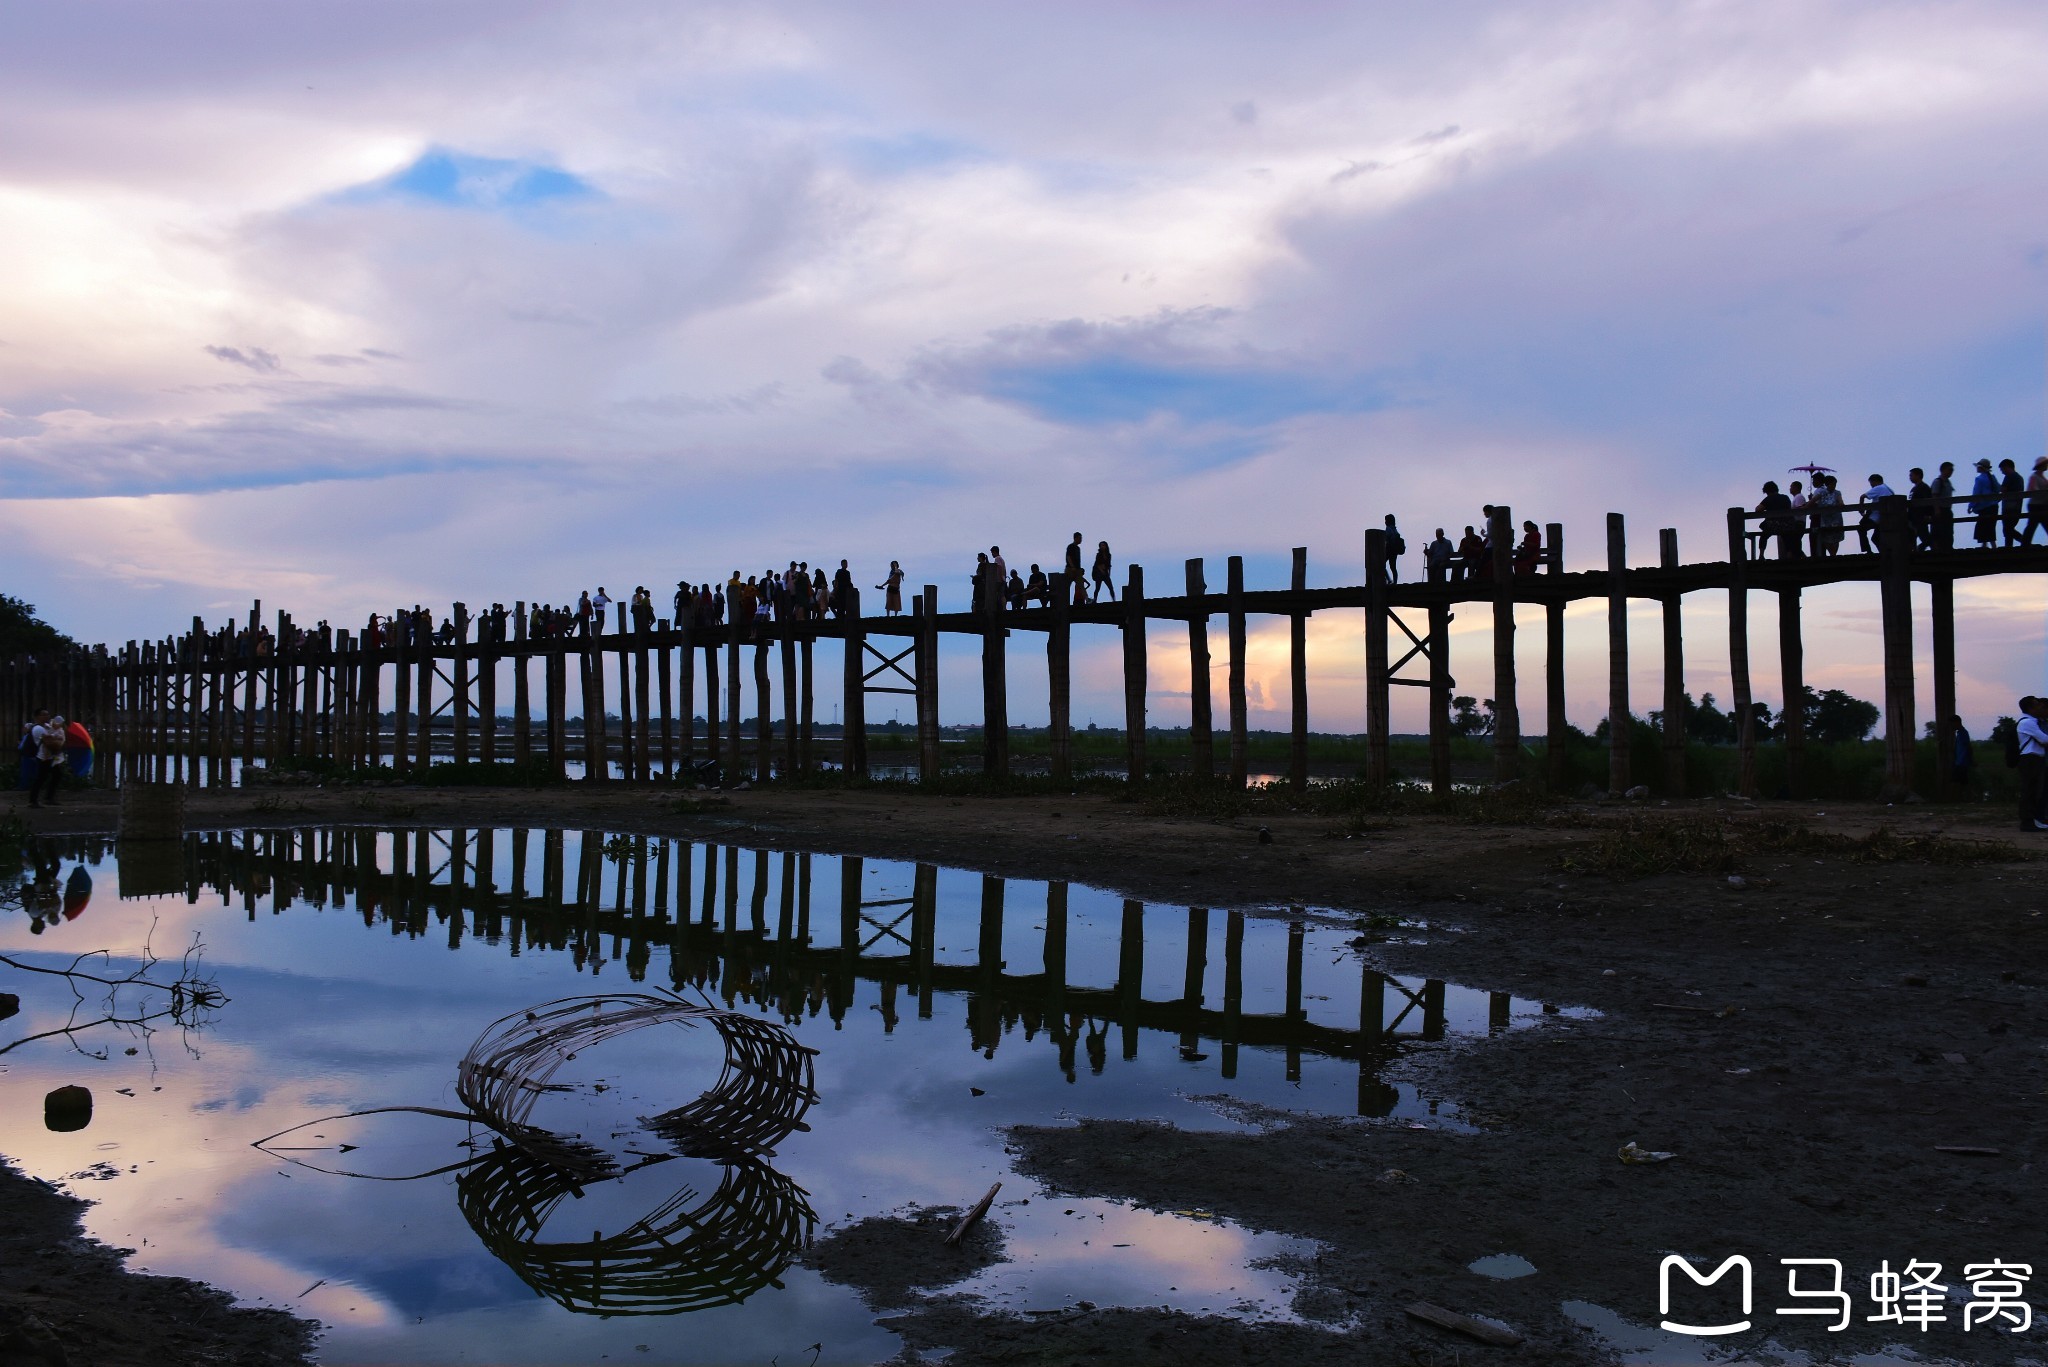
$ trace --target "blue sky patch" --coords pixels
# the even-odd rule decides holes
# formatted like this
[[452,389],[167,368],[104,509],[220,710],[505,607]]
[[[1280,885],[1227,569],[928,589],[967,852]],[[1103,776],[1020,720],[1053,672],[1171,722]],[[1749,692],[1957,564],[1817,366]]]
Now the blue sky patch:
[[1138,422],[1166,413],[1190,422],[1256,427],[1311,413],[1368,411],[1386,406],[1386,396],[1372,384],[1280,371],[1176,367],[1115,358],[1103,358],[1075,362],[1001,367],[988,372],[983,388],[990,397],[1019,405],[1049,420],[1083,427]]
[[549,203],[601,198],[600,192],[583,179],[559,168],[528,161],[483,157],[432,147],[408,166],[385,179],[344,192],[339,198],[344,202],[412,201],[483,210],[516,210]]

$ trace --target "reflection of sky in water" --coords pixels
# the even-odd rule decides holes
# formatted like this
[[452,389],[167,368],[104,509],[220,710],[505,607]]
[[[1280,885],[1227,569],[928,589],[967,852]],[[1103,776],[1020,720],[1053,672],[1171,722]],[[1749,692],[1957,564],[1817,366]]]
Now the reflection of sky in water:
[[[653,1361],[799,1360],[820,1341],[827,1361],[878,1361],[896,1348],[852,1294],[795,1265],[745,1302],[668,1318],[592,1318],[542,1300],[484,1248],[455,1205],[456,1174],[393,1182],[330,1175],[250,1149],[251,1140],[338,1112],[404,1104],[455,1109],[454,1064],[486,1024],[509,1011],[581,992],[679,989],[784,1021],[817,1055],[818,1103],[771,1164],[808,1193],[820,1230],[911,1204],[967,1204],[1000,1178],[997,1209],[1013,1262],[984,1270],[964,1286],[1003,1305],[1038,1309],[1072,1300],[1284,1314],[1286,1279],[1249,1263],[1302,1245],[1193,1216],[1048,1195],[1008,1169],[999,1128],[1063,1116],[1142,1117],[1216,1129],[1237,1123],[1189,1097],[1221,1093],[1288,1108],[1456,1123],[1409,1087],[1384,1088],[1373,1072],[1400,1045],[1360,1035],[1362,1006],[1404,1038],[1485,1033],[1535,1019],[1535,1003],[1367,973],[1347,919],[1311,917],[1302,925],[1131,903],[1095,889],[1067,887],[1065,1013],[1048,1009],[1049,886],[879,861],[860,864],[859,967],[841,948],[843,860],[667,844],[625,841],[626,863],[602,859],[599,836],[520,837],[525,918],[448,917],[449,850],[444,834],[425,847],[434,892],[390,881],[397,844],[418,870],[417,836],[329,830],[188,841],[188,866],[209,885],[194,904],[179,896],[118,900],[112,855],[93,865],[97,894],[83,912],[31,935],[26,915],[0,922],[0,946],[47,966],[102,945],[130,953],[147,938],[172,961],[196,932],[229,1003],[203,1032],[131,1040],[102,1028],[77,1042],[109,1057],[89,1059],[60,1037],[18,1048],[3,1060],[14,1098],[77,1082],[94,1091],[95,1119],[80,1133],[49,1133],[32,1105],[7,1108],[3,1147],[31,1172],[56,1181],[105,1161],[121,1175],[71,1185],[97,1201],[88,1226],[150,1270],[190,1275],[323,1320],[327,1361],[581,1363],[606,1353]],[[592,1048],[537,1119],[607,1137],[699,1093],[717,1072],[716,1044],[665,1027]],[[473,1157],[464,1123],[403,1114],[318,1125],[285,1144],[358,1146],[287,1157],[393,1176]],[[616,1228],[687,1182],[716,1187],[717,1165],[680,1159],[647,1168],[557,1207],[547,1229]],[[59,980],[12,974],[24,1007],[0,1042],[62,1025],[71,997]],[[514,834],[493,833],[491,885],[514,891]],[[574,905],[578,886],[598,888],[597,909],[537,900],[558,887]],[[474,832],[463,847],[464,884],[479,881]]]

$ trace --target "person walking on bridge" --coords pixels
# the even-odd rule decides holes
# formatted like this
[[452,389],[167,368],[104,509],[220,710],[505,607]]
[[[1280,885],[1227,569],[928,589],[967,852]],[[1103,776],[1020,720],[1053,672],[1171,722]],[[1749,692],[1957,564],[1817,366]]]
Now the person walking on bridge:
[[1968,508],[1976,519],[1974,527],[1974,541],[1979,548],[1991,548],[1996,541],[1999,506],[1999,482],[1993,473],[1989,458],[1981,458],[1975,462],[1976,475]]
[[883,583],[875,586],[885,592],[885,614],[891,616],[900,614],[902,610],[902,584],[904,575],[897,561],[891,560],[888,574]]
[[2023,510],[2025,481],[2018,473],[2014,462],[2010,457],[2000,461],[2001,518],[2004,530],[2004,544],[2008,547],[2017,545],[2021,515]]
[[1083,559],[1083,534],[1076,530],[1065,549],[1064,568],[1070,584],[1080,584],[1085,582]]
[[2036,459],[2026,485],[2027,495],[2027,520],[2023,530],[2020,545],[2030,546],[2036,527],[2048,528],[2048,455]]
[[1099,599],[1101,592],[1106,589],[1112,602],[1116,601],[1116,592],[1112,577],[1113,561],[1111,550],[1107,541],[1099,541],[1092,565],[1092,586],[1090,598],[1091,603]]
[[1862,509],[1858,532],[1863,552],[1869,554],[1875,537],[1879,550],[1883,548],[1883,536],[1881,531],[1879,506],[1884,499],[1896,496],[1881,474],[1874,473],[1869,476],[1868,487],[1859,502]]
[[1940,464],[1937,476],[1931,485],[1931,501],[1930,510],[1932,532],[1929,549],[1953,550],[1955,515],[1954,463],[1946,460]]

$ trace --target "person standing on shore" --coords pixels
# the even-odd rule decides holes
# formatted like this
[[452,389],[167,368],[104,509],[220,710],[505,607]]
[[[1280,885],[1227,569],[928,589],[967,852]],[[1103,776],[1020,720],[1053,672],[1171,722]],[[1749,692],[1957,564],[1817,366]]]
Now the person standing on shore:
[[[38,769],[30,787],[29,807],[59,805],[57,793],[65,762],[66,722],[62,716],[51,716],[33,730],[32,735],[36,745]],[[45,792],[48,796],[46,804],[41,798]]]
[[2043,809],[2044,775],[2048,775],[2048,732],[2042,726],[2042,714],[2048,707],[2040,698],[2031,695],[2019,698],[2017,725],[2019,796],[2019,829],[2031,832],[2048,831],[2048,822],[2042,821]]

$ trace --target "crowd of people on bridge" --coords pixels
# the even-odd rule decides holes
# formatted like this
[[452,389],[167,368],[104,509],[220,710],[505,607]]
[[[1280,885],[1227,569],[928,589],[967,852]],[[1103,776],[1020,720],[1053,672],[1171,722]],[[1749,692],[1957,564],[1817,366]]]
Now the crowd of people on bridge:
[[[1931,481],[1920,466],[1908,471],[1906,535],[1909,549],[1920,551],[1955,550],[1958,526],[1968,525],[1976,548],[2031,546],[2035,532],[2042,529],[2048,542],[2048,456],[2035,459],[2030,476],[2022,477],[2013,458],[2003,459],[1995,470],[1989,458],[1978,459],[1968,493],[1958,493],[1955,463],[1942,461]],[[1760,516],[1758,529],[1751,534],[1753,555],[1761,559],[1774,542],[1780,559],[1837,556],[1853,529],[1861,554],[1882,548],[1886,531],[1880,524],[1879,503],[1898,494],[1881,473],[1871,473],[1852,511],[1835,475],[1808,466],[1811,485],[1795,479],[1782,491],[1777,481],[1766,481],[1754,512]]]

